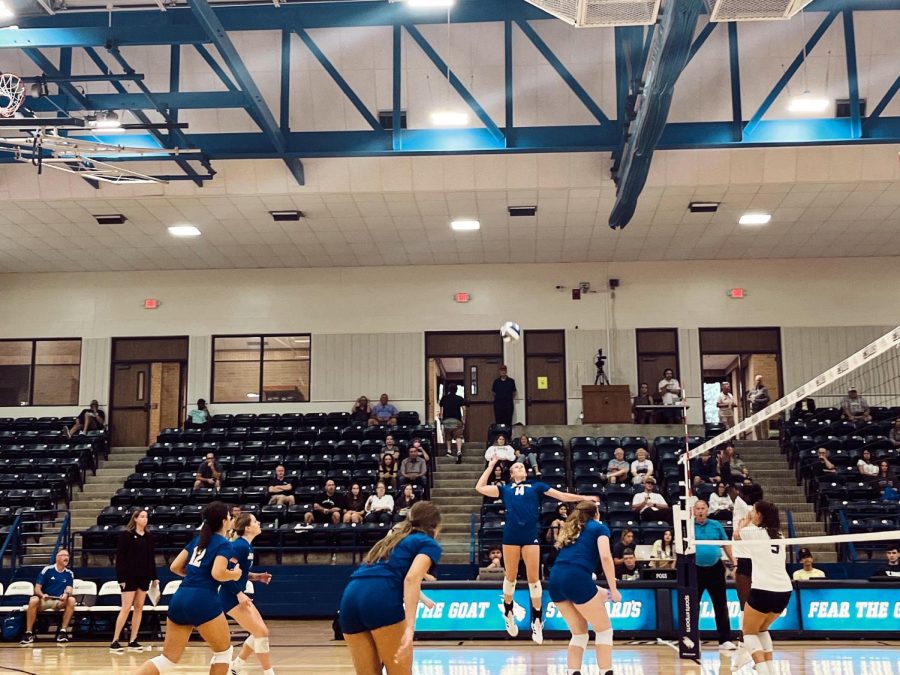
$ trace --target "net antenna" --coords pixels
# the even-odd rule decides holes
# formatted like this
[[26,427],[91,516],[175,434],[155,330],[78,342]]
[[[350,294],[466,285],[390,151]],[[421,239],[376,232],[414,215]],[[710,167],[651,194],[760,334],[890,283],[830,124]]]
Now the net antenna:
[[25,88],[21,78],[17,75],[10,73],[0,73],[0,117],[5,118],[10,118],[14,116],[23,103],[25,98]]

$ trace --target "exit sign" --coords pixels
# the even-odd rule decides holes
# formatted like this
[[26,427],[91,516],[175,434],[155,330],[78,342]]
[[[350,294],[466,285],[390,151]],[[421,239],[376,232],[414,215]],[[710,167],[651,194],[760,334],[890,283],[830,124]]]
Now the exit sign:
[[455,302],[460,303],[466,303],[470,301],[470,294],[466,292],[459,292],[454,295]]
[[153,298],[148,298],[143,301],[143,309],[157,309],[160,303],[157,299]]
[[741,288],[733,288],[728,291],[727,295],[733,299],[741,299],[745,297],[745,289]]

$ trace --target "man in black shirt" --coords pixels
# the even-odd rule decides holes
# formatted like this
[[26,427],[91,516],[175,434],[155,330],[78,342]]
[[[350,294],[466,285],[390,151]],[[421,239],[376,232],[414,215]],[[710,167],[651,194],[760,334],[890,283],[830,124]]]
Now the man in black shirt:
[[457,462],[461,463],[462,451],[462,446],[464,439],[464,416],[462,408],[466,406],[466,402],[458,393],[458,388],[456,384],[451,384],[446,387],[446,392],[439,402],[440,410],[439,416],[442,424],[444,436],[446,443],[446,456],[452,456],[452,441],[456,439],[457,451]]
[[336,525],[341,522],[342,512],[344,504],[344,500],[342,495],[336,492],[336,486],[334,481],[330,479],[324,483],[324,491],[317,496],[314,503],[312,512],[307,512],[304,516],[306,524],[319,523],[332,523]]
[[214,453],[208,452],[199,466],[196,474],[196,478],[194,484],[194,489],[205,487],[212,488],[220,488],[221,482],[222,467],[215,459]]
[[290,480],[285,478],[285,466],[279,465],[275,468],[273,477],[268,484],[269,505],[282,505],[291,506],[295,505],[294,486]]
[[494,407],[495,423],[500,424],[504,424],[511,427],[512,423],[514,407],[514,400],[516,392],[516,385],[514,379],[507,376],[507,366],[501,365],[499,369],[499,377],[493,382],[492,389],[494,396]]
[[649,385],[646,383],[640,383],[639,392],[638,396],[633,397],[633,403],[632,410],[634,417],[635,424],[653,424],[653,411],[645,409],[638,409],[637,406],[642,406],[653,405],[653,400],[649,393]]
[[635,581],[640,579],[640,572],[633,548],[626,548],[623,552],[623,563],[615,566],[615,574],[617,579],[623,581]]
[[873,576],[873,581],[875,577],[883,577],[885,580],[900,581],[900,551],[897,544],[890,544],[886,551],[887,566],[877,571]]

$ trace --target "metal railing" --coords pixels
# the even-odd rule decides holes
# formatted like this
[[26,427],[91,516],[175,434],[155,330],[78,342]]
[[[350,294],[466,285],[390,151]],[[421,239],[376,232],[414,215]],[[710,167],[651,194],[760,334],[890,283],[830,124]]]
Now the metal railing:
[[51,563],[55,562],[57,553],[62,549],[68,550],[72,558],[74,558],[73,546],[74,542],[74,535],[71,530],[71,513],[66,512],[65,516],[56,540],[51,557]]
[[15,571],[18,561],[18,549],[20,544],[22,516],[21,514],[16,516],[3,543],[0,547],[0,568],[4,567],[3,566],[7,550],[10,554],[10,568]]
[[470,516],[470,564],[475,564],[476,562],[477,551],[476,536],[476,517],[473,512]]
[[[797,536],[792,510],[787,510],[786,513],[788,533],[789,538],[796,538]],[[791,545],[788,546],[789,560],[790,564],[795,562],[795,546]]]
[[[838,516],[841,532],[843,534],[849,534],[850,530],[849,524],[844,510],[838,511]],[[855,546],[853,542],[848,542],[840,545],[843,547],[847,547],[845,549],[851,562],[858,562],[858,557]]]

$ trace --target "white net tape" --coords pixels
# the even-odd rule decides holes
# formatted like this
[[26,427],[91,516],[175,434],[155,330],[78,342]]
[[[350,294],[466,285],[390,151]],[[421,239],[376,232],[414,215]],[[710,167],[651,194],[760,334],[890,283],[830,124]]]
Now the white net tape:
[[900,541],[900,530],[893,531],[869,532],[848,534],[785,538],[774,540],[765,539],[761,540],[742,540],[738,542],[732,540],[698,540],[689,536],[689,544],[696,545],[732,546],[736,543],[739,543],[742,548],[760,546],[768,547],[776,540],[778,544],[787,545],[805,546],[811,544],[834,544],[883,541]]
[[21,106],[24,101],[25,93],[25,88],[21,78],[16,75],[9,73],[2,73],[0,76],[0,116],[5,118],[12,117]]

